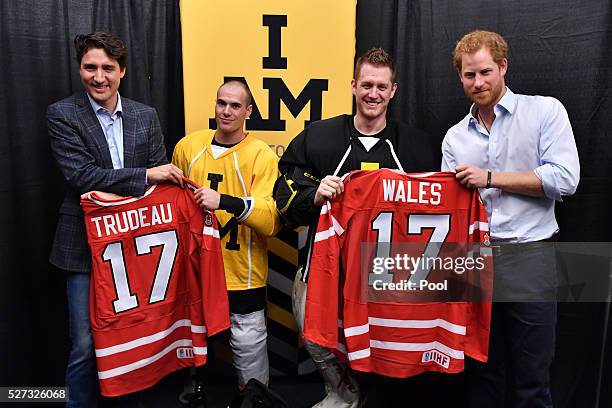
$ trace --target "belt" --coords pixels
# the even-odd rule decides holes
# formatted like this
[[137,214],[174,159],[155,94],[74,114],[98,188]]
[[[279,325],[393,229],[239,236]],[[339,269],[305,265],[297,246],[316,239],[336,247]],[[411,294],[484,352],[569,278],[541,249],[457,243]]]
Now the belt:
[[490,247],[492,251],[493,256],[498,256],[505,255],[513,253],[523,252],[527,250],[543,248],[548,247],[552,247],[554,242],[556,242],[556,235],[554,235],[550,238],[546,239],[537,241],[521,243],[509,243],[497,242],[493,241]]

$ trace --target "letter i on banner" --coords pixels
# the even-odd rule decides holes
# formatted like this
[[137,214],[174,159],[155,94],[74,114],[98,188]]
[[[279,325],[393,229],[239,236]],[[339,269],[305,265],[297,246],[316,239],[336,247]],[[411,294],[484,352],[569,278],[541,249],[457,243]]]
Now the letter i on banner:
[[[355,37],[356,0],[331,1],[327,0],[235,0],[230,2],[218,0],[180,0],[181,13],[186,133],[215,127],[214,116],[215,92],[224,79],[241,78],[247,82],[253,94],[253,111],[246,123],[246,131],[269,144],[280,158],[289,142],[310,122],[352,111],[352,97],[350,83],[353,73]],[[270,342],[271,372],[293,374],[310,371],[311,365],[300,356],[307,353],[298,352],[297,328],[291,313],[291,284],[297,264],[299,235],[293,231],[282,231],[277,237],[269,240],[269,268],[268,299],[269,335],[276,340]],[[296,355],[286,355],[289,348],[295,348]],[[275,348],[279,340],[284,346]]]

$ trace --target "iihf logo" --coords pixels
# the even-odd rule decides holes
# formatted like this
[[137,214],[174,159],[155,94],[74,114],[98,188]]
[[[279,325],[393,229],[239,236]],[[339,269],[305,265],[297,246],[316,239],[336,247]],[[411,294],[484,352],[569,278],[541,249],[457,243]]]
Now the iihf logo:
[[433,362],[447,369],[449,368],[450,362],[450,357],[445,354],[440,352],[437,350],[431,350],[423,353],[421,362]]
[[177,358],[182,359],[189,359],[194,357],[193,348],[189,347],[184,347],[180,348],[177,348]]

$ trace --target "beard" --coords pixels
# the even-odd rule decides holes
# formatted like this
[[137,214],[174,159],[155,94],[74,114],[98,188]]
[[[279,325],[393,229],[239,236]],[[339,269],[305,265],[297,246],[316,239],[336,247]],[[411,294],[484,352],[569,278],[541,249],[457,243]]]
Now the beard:
[[472,102],[479,106],[485,107],[489,107],[496,103],[500,98],[503,92],[504,88],[503,82],[498,84],[488,89],[488,92],[480,93],[475,93],[474,91],[470,90],[467,95]]

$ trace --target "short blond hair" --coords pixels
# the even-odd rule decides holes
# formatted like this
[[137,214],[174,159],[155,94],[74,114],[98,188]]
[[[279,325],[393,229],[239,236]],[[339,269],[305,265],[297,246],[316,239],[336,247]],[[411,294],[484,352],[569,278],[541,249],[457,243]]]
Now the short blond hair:
[[377,67],[388,67],[391,71],[392,74],[391,78],[391,82],[395,83],[396,71],[394,62],[392,58],[384,49],[380,48],[372,48],[368,50],[357,59],[355,66],[354,75],[354,79],[358,80],[362,66],[368,64]]
[[454,50],[453,57],[455,66],[458,71],[461,72],[462,62],[462,55],[475,53],[483,47],[487,47],[489,50],[494,61],[499,65],[504,58],[507,59],[508,47],[507,43],[500,34],[493,32],[480,30],[476,30],[465,35],[458,41]]

